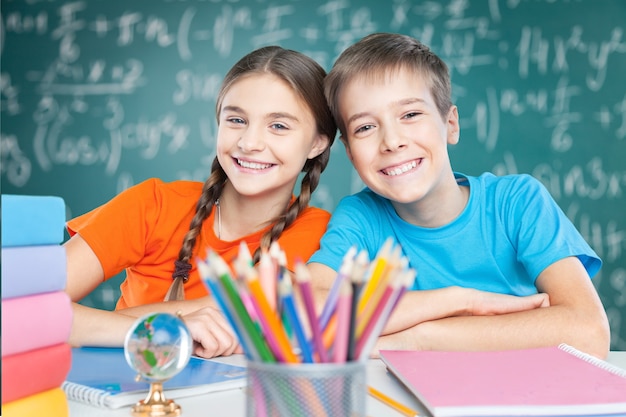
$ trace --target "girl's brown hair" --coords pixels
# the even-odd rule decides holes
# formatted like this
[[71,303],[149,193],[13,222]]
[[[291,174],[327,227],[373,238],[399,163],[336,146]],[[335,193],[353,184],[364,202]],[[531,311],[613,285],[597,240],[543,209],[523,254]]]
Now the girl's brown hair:
[[[318,132],[328,137],[329,141],[327,148],[318,156],[307,160],[302,170],[305,174],[302,180],[299,195],[283,214],[272,220],[273,226],[261,239],[261,244],[254,255],[254,262],[258,261],[261,249],[267,249],[273,241],[277,240],[285,229],[291,225],[302,211],[308,206],[313,191],[317,188],[321,174],[328,164],[331,146],[336,135],[337,128],[326,102],[323,90],[323,82],[327,72],[312,59],[301,53],[276,46],[268,46],[253,51],[238,61],[225,76],[216,103],[216,113],[218,121],[224,96],[241,77],[256,73],[261,74],[271,74],[278,77],[288,83],[296,94],[306,103],[313,114]],[[216,157],[212,164],[211,174],[204,184],[201,196],[196,206],[196,212],[190,224],[189,230],[185,235],[178,258],[175,262],[174,281],[165,299],[183,299],[182,281],[186,282],[191,265],[190,261],[194,247],[204,221],[210,214],[212,209],[222,192],[227,176]]]

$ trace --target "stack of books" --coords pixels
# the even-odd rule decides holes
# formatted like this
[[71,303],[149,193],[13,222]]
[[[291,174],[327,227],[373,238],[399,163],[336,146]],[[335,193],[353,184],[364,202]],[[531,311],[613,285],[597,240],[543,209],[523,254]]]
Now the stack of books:
[[72,321],[72,311],[71,300],[64,291],[66,283],[66,254],[63,246],[65,222],[65,203],[60,197],[46,196],[1,195],[1,279],[2,337],[1,341],[2,357],[2,382],[1,387],[3,415],[7,417],[44,415],[54,417],[69,416],[68,402],[61,385],[69,372],[71,364],[71,348],[68,344]]

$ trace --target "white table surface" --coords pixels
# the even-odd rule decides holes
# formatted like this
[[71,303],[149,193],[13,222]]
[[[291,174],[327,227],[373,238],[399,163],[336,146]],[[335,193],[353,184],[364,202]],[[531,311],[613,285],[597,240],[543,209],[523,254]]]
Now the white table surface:
[[[172,398],[182,407],[182,417],[245,417],[245,397],[243,389],[235,389],[226,391],[178,399]],[[368,362],[367,374],[368,384],[405,405],[423,413],[423,410],[418,403],[400,384],[393,376],[387,373],[386,368],[382,361],[373,359]],[[69,400],[70,417],[126,417],[131,416],[131,407],[126,407],[112,410],[95,407]],[[368,417],[402,417],[400,413],[368,395],[366,409]],[[626,369],[626,351],[610,352],[607,361],[621,368]],[[237,365],[245,365],[245,358],[241,355],[234,355],[230,357],[219,358],[220,361]]]

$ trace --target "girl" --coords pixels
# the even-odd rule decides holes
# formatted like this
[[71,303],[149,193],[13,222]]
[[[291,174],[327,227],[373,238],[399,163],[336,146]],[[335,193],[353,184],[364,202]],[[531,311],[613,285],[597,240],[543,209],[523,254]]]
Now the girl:
[[[126,190],[102,206],[67,223],[71,239],[65,244],[68,262],[67,292],[74,302],[74,321],[70,342],[74,345],[122,346],[126,333],[137,317],[155,311],[182,313],[195,341],[194,354],[205,357],[231,354],[237,350],[237,340],[198,275],[194,262],[196,256],[204,257],[209,247],[226,259],[233,259],[243,239],[257,260],[259,252],[276,240],[287,255],[287,267],[292,270],[295,258],[307,259],[318,247],[330,215],[326,211],[308,206],[311,194],[318,185],[320,175],[327,165],[336,127],[323,95],[324,70],[316,62],[300,53],[273,46],[259,49],[243,57],[226,75],[217,99],[216,108],[218,123],[216,154],[211,174],[205,183],[182,181],[167,183],[157,179],[150,179]],[[86,307],[76,303],[101,283],[125,269],[126,275],[115,311],[105,311]],[[304,172],[299,196],[295,199],[293,191],[300,172]]]

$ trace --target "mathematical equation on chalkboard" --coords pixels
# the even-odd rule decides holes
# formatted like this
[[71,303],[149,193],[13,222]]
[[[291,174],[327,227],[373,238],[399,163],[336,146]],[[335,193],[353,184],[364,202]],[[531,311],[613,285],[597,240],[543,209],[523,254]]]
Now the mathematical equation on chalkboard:
[[[168,180],[191,179],[202,181],[209,175],[216,137],[215,102],[223,75],[238,58],[255,48],[272,43],[302,51],[317,60],[327,71],[344,48],[373,31],[401,32],[420,39],[448,63],[453,83],[453,100],[460,110],[461,142],[450,150],[454,169],[474,175],[488,170],[498,174],[526,172],[540,179],[605,262],[600,278],[594,279],[611,318],[614,346],[626,350],[626,323],[621,322],[626,300],[626,84],[623,80],[626,66],[626,4],[618,0],[559,0],[419,1],[333,0],[323,1],[205,0],[117,1],[3,0],[0,40],[2,67],[0,72],[2,192],[34,194],[51,193],[63,196],[73,213],[85,212],[139,181],[154,176]],[[337,140],[328,166],[312,202],[331,211],[341,197],[363,187]],[[71,177],[85,180],[70,194],[63,186]]]

